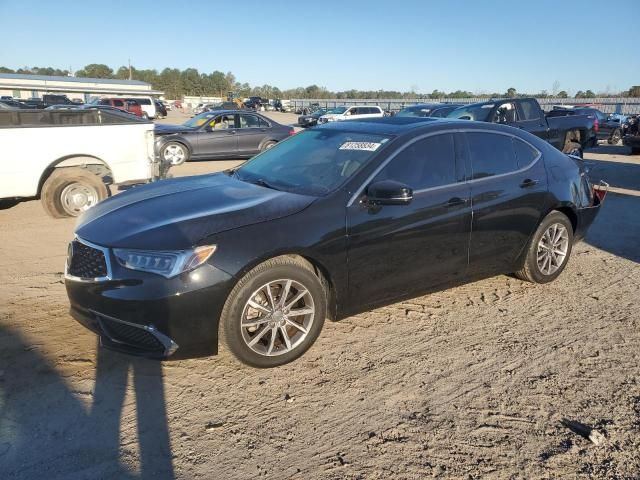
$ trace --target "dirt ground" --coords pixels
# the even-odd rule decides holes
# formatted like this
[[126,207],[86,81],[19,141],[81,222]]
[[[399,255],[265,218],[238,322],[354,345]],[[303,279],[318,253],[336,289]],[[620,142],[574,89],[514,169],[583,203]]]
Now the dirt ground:
[[[72,238],[74,220],[51,220],[35,200],[0,211],[0,479],[242,479],[263,478],[294,479],[551,478],[640,478],[640,157],[627,156],[624,148],[604,146],[587,154],[596,178],[605,178],[622,193],[610,193],[586,241],[577,245],[567,269],[556,282],[544,286],[525,283],[508,276],[500,276],[358,315],[337,323],[327,323],[318,341],[306,355],[292,364],[272,370],[257,370],[241,366],[224,350],[218,357],[160,363],[97,349],[95,337],[70,318],[62,277],[67,242]],[[561,425],[564,418],[591,425],[607,438],[598,446]],[[186,175],[223,169],[233,162],[193,162],[176,169],[176,174]]]

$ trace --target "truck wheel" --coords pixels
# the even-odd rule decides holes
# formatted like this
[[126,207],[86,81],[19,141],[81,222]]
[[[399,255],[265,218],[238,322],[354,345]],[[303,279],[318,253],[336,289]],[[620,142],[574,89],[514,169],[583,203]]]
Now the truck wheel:
[[621,133],[620,129],[615,129],[611,134],[609,138],[608,139],[608,144],[613,145],[617,145],[621,139]]
[[73,167],[55,169],[43,185],[41,192],[41,201],[45,211],[54,218],[73,217],[77,216],[109,196],[108,188],[99,176],[84,168]]
[[640,155],[640,148],[631,147],[631,155]]

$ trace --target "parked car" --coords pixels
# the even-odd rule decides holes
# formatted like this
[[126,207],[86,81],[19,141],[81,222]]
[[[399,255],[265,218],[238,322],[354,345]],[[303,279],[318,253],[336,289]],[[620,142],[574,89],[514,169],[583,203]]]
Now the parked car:
[[0,163],[0,199],[17,199],[40,198],[45,211],[52,217],[77,216],[109,196],[109,184],[145,183],[159,177],[160,171],[153,150],[153,125],[111,107],[77,106],[70,110],[25,110],[9,112],[0,111],[0,143],[3,147],[5,161]]
[[103,106],[110,106],[126,112],[128,112],[138,117],[149,119],[145,115],[145,113],[137,102],[138,101],[128,100],[121,98],[100,98],[95,104]]
[[30,108],[29,106],[24,104],[20,102],[19,101],[6,99],[7,100],[0,100],[0,108],[7,110],[12,110],[26,109]]
[[631,115],[623,125],[623,144],[631,148],[631,155],[640,155],[640,115]]
[[274,107],[276,111],[285,112],[290,112],[291,110],[291,105],[290,100],[288,100],[276,99],[273,104]]
[[349,120],[368,118],[380,118],[385,116],[383,109],[378,106],[345,106],[341,107],[337,107],[328,111],[328,112],[318,118],[318,124],[322,124],[330,122]]
[[546,114],[547,118],[560,116],[581,115],[586,115],[594,119],[594,129],[595,135],[592,147],[597,145],[597,140],[606,140],[610,144],[617,144],[621,138],[621,125],[618,117],[610,116],[593,107],[571,106],[556,106]]
[[405,107],[394,115],[401,117],[437,117],[441,118],[445,117],[450,113],[463,105],[464,104],[446,103],[433,103],[429,104],[418,104]]
[[168,180],[126,192],[104,202],[85,214],[77,225],[67,261],[65,280],[73,317],[101,337],[101,346],[158,358],[215,354],[220,339],[241,362],[258,367],[272,367],[291,362],[309,349],[319,335],[326,318],[336,320],[392,302],[482,277],[515,272],[520,278],[539,283],[553,282],[568,264],[573,244],[584,236],[595,217],[606,192],[592,187],[583,162],[560,152],[541,139],[522,130],[500,125],[396,117],[335,123],[301,132],[234,170],[214,174]]
[[203,111],[228,110],[237,110],[238,106],[235,102],[227,101],[224,102],[214,103],[205,105]]
[[256,111],[264,111],[266,107],[269,103],[268,99],[263,98],[258,96],[251,96],[248,100],[244,102],[244,106],[248,109],[252,109]]
[[152,119],[156,118],[158,114],[155,103],[155,98],[148,96],[141,96],[139,97],[134,97],[124,98],[124,100],[133,101],[139,104],[143,112],[143,118],[148,119]]
[[167,115],[167,109],[163,103],[157,100],[153,103],[155,103],[156,111],[156,118],[165,118]]
[[163,101],[161,101],[165,107],[166,110],[169,111],[173,110],[173,106],[171,102]]
[[448,118],[471,120],[494,123],[499,123],[514,126],[532,133],[547,141],[562,152],[582,157],[584,148],[591,146],[595,141],[594,123],[595,119],[587,115],[580,115],[553,117],[546,116],[535,98],[514,98],[475,103],[461,107],[448,114]]
[[318,124],[318,119],[323,115],[330,111],[325,109],[321,108],[308,115],[302,115],[298,117],[298,125],[305,128],[314,126]]
[[249,158],[262,151],[269,149],[278,142],[296,133],[292,127],[282,125],[257,113],[240,110],[224,110],[203,113],[190,119],[181,125],[173,125],[157,124],[155,129],[157,154],[161,160],[177,165],[192,159],[241,158]]
[[28,106],[28,108],[37,109],[44,109],[50,106],[55,105],[60,105],[64,104],[69,105],[81,105],[81,102],[75,102],[69,99],[66,95],[50,94],[44,94],[41,99],[39,98],[32,98],[20,101]]

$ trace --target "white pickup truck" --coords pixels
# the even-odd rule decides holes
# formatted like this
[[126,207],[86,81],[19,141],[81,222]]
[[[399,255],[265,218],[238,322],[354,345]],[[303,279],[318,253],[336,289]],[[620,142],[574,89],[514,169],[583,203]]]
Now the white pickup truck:
[[143,183],[160,177],[160,169],[154,154],[154,126],[151,122],[141,121],[128,114],[111,110],[87,109],[83,110],[34,110],[0,111],[0,142],[2,153],[0,160],[0,200],[17,201],[30,198],[40,198],[47,213],[55,218],[76,216],[110,195],[109,185]]

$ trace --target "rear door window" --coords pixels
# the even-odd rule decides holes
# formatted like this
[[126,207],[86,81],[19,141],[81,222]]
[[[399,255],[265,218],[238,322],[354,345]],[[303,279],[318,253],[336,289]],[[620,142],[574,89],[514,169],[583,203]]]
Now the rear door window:
[[530,165],[537,159],[540,154],[540,152],[525,142],[519,139],[514,137],[512,138],[514,149],[516,156],[517,168],[520,169],[524,168]]
[[122,107],[124,106],[124,102],[123,100],[115,99],[113,101],[113,105],[116,107]]
[[484,178],[511,172],[518,170],[518,164],[511,136],[504,135],[485,132],[468,132],[466,134],[471,162],[472,172],[471,179],[475,179]]
[[240,128],[256,128],[260,127],[260,122],[258,117],[254,115],[248,114],[239,114],[240,124]]
[[431,136],[415,142],[401,151],[379,172],[374,181],[389,180],[400,182],[415,190],[427,189],[456,183],[455,153],[453,135],[448,133]]

